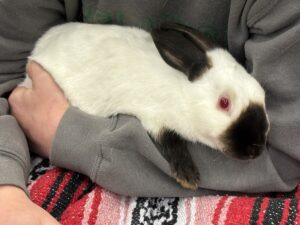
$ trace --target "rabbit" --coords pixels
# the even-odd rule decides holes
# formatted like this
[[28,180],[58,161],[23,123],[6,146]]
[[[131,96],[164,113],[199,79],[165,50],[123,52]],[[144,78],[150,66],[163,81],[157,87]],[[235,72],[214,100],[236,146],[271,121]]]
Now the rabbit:
[[[161,146],[161,153],[168,162],[173,176],[182,187],[195,190],[199,187],[200,174],[187,148],[188,142],[201,143],[237,159],[253,159],[260,155],[265,145],[269,127],[269,121],[265,104],[265,93],[262,87],[233,57],[229,52],[206,38],[198,31],[190,27],[175,23],[166,23],[155,29],[150,33],[139,28],[114,25],[86,24],[76,22],[55,26],[45,33],[37,42],[29,59],[37,62],[43,66],[52,76],[72,105],[88,113],[104,117],[122,114],[132,115],[138,118],[151,137]],[[30,87],[30,80],[28,76],[22,85]]]

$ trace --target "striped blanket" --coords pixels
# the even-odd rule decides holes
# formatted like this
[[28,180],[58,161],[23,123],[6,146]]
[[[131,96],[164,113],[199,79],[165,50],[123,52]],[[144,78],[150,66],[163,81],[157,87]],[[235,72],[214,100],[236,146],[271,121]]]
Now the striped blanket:
[[39,160],[35,162],[30,175],[28,187],[32,200],[52,214],[62,225],[77,225],[81,224],[88,225],[137,225],[139,224],[146,225],[233,225],[254,224],[279,225],[300,224],[300,184],[294,191],[287,193],[272,193],[255,197],[225,195],[196,197],[190,198],[153,198],[129,197],[117,195],[94,184],[86,177],[80,174],[51,166],[47,160]]

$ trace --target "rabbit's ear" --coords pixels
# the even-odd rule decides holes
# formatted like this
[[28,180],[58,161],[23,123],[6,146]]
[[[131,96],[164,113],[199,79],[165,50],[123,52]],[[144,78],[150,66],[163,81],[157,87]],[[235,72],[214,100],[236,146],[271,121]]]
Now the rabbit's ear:
[[163,23],[160,27],[161,30],[171,30],[181,32],[184,34],[198,46],[198,47],[204,51],[206,51],[219,47],[218,44],[213,42],[208,39],[199,31],[195,29],[181,24],[175,23]]
[[160,54],[167,64],[185,73],[190,81],[194,80],[202,74],[205,70],[210,68],[210,62],[206,54],[206,51],[212,48],[212,45],[197,31],[185,26],[177,24],[164,24],[158,29],[152,31],[152,37],[157,48]]

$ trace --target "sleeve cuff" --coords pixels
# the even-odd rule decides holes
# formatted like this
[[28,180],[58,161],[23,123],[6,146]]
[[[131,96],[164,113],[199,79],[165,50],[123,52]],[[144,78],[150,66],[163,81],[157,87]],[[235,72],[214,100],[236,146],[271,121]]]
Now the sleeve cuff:
[[30,168],[30,158],[26,139],[15,118],[9,115],[5,115],[0,117],[0,172],[0,185],[12,185],[22,188],[28,195],[26,187],[27,180]]
[[0,116],[8,114],[9,108],[7,100],[4,98],[0,98]]
[[93,180],[95,179],[97,169],[101,162],[102,158],[102,153],[100,144],[102,140],[98,140],[102,133],[109,132],[112,125],[112,119],[94,116],[81,111],[71,105],[65,113],[60,123],[53,141],[50,156],[50,162],[55,165],[65,168],[87,175]]
[[12,185],[20,188],[24,190],[28,196],[27,186],[26,188],[27,178],[27,174],[25,174],[24,169],[16,159],[15,159],[5,155],[0,157],[0,185]]

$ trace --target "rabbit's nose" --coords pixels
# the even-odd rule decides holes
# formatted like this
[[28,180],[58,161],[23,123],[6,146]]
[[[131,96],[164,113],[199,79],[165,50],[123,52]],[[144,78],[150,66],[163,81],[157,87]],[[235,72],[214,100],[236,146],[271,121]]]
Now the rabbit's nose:
[[250,159],[254,159],[258,157],[261,153],[263,150],[264,145],[256,145],[252,144],[254,145],[249,146],[246,151],[247,156],[245,157],[248,157]]

